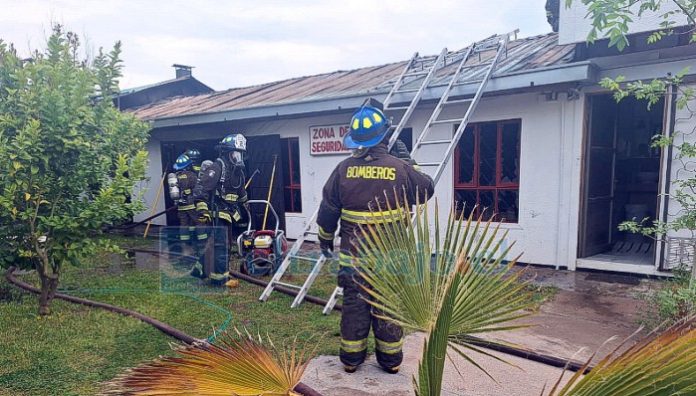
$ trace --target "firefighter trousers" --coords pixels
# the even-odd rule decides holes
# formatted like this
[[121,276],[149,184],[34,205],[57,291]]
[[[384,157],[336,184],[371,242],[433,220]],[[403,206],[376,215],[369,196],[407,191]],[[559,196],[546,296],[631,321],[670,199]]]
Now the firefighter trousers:
[[349,366],[358,366],[364,362],[367,352],[367,342],[371,327],[375,336],[376,356],[378,363],[385,369],[397,368],[401,364],[403,357],[402,349],[403,339],[403,331],[401,327],[376,316],[380,314],[365,300],[369,297],[363,293],[361,287],[362,282],[360,276],[353,267],[341,266],[338,275],[338,285],[343,288],[343,304],[341,322],[341,338],[340,359],[343,364]]
[[[201,220],[198,212],[194,209],[183,210],[179,209],[177,215],[179,222],[179,242],[184,246],[188,246],[191,256],[195,258],[189,263],[191,267],[192,272],[202,273],[205,246],[208,238],[208,232],[205,221]],[[183,250],[178,253],[184,253]]]
[[[227,211],[222,211],[218,213],[217,225],[213,230],[213,251],[214,262],[211,271],[205,274],[215,283],[224,283],[227,279],[226,273],[229,271],[229,264],[231,256],[237,253],[237,237],[248,228],[248,216],[240,214],[240,217],[230,216]],[[228,221],[229,218],[232,222]]]

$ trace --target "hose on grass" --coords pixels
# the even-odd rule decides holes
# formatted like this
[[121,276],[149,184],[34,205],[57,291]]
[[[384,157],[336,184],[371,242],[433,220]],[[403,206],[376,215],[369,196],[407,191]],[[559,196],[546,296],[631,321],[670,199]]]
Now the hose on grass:
[[[103,309],[138,319],[153,326],[162,332],[186,344],[191,345],[200,343],[205,340],[197,339],[187,334],[160,321],[137,312],[109,304],[104,303],[81,298],[62,293],[55,293],[54,298],[86,306]],[[13,275],[17,267],[11,266],[6,270],[5,277],[9,283],[26,291],[36,294],[41,294],[40,289],[18,279]],[[305,396],[321,396],[323,395],[305,384],[301,382],[295,386],[294,391]],[[223,331],[231,321],[231,313],[227,321],[220,327]],[[198,300],[211,306],[217,305],[195,298]],[[214,336],[221,331],[219,330],[212,335]],[[124,293],[127,289],[121,289]]]
[[[161,292],[164,294],[186,297],[200,304],[205,305],[215,310],[225,314],[227,316],[223,323],[215,327],[212,334],[206,338],[206,341],[210,343],[214,342],[218,335],[225,332],[231,323],[233,318],[230,311],[218,305],[200,298],[190,293],[176,292]],[[132,294],[143,293],[143,294],[152,292],[154,290],[140,289],[110,288],[87,288],[83,289],[60,289],[60,292],[65,293],[76,294]]]

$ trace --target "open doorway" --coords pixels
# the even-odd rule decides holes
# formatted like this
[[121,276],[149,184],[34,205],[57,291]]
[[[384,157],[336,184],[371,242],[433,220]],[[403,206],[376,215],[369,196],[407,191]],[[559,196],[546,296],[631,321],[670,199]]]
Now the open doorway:
[[[284,164],[280,157],[281,151],[281,143],[280,136],[276,134],[269,134],[260,136],[247,136],[246,174],[247,178],[254,176],[247,189],[249,199],[260,200],[267,200],[270,186],[270,180],[272,173],[274,179],[271,197],[271,203],[279,217],[281,229],[285,230],[285,202],[283,192],[283,186]],[[162,154],[162,167],[171,173],[171,166],[179,155],[189,148],[195,148],[201,151],[203,160],[214,160],[218,155],[215,148],[221,139],[162,142],[161,146]],[[254,205],[250,207],[252,214],[252,226],[258,228],[262,226],[265,209],[262,205]],[[167,225],[174,225],[178,223],[175,211],[169,211],[167,215]],[[167,194],[164,194],[165,204],[168,209],[174,204]],[[276,169],[273,175],[274,161]],[[266,228],[271,227],[270,222]]]
[[648,108],[647,103],[629,97],[617,103],[610,94],[592,95],[588,101],[589,119],[585,145],[581,222],[578,257],[586,261],[591,260],[604,265],[594,267],[609,270],[618,270],[623,264],[653,266],[655,258],[655,243],[649,238],[641,235],[619,230],[619,223],[634,219],[638,221],[655,219],[658,213],[658,203],[661,149],[651,147],[652,137],[663,130],[664,105],[662,101]]

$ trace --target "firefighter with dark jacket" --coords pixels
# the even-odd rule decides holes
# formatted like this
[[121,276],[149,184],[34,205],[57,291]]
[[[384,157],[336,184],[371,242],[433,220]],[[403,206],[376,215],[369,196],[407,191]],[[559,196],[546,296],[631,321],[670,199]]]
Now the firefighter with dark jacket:
[[214,161],[203,161],[194,194],[196,201],[206,203],[206,210],[209,206],[213,219],[213,231],[214,263],[211,272],[205,274],[214,284],[221,285],[228,280],[228,268],[231,250],[236,246],[236,237],[247,229],[248,223],[248,213],[245,206],[248,199],[245,187],[246,178],[245,174],[244,155],[246,151],[246,139],[242,134],[237,133],[226,136],[216,147],[220,156]]
[[361,290],[359,273],[356,269],[354,259],[358,254],[357,238],[359,238],[360,224],[388,224],[400,221],[410,213],[398,207],[395,191],[399,193],[398,201],[403,201],[404,191],[410,203],[415,203],[417,196],[421,203],[433,195],[434,183],[429,176],[419,171],[410,158],[398,158],[388,152],[388,139],[390,123],[379,109],[371,106],[362,106],[352,117],[349,134],[344,138],[344,146],[353,150],[352,156],[338,164],[324,187],[318,217],[320,247],[327,256],[332,256],[334,235],[340,222],[340,241],[338,285],[343,288],[343,303],[341,323],[341,340],[340,357],[346,372],[353,373],[366,357],[368,336],[371,326],[375,335],[377,361],[387,373],[397,373],[402,360],[403,331],[399,326],[373,316],[373,310],[366,300],[367,296]]
[[[205,258],[204,252],[206,248],[209,230],[208,229],[211,223],[211,218],[207,200],[200,198],[194,199],[196,213],[197,235],[197,244],[199,248],[199,261],[191,270],[191,275],[200,278],[204,278],[204,267],[203,263]],[[189,148],[184,153],[190,158],[192,163],[191,168],[196,175],[196,182],[201,169],[202,157],[200,150],[194,148]]]
[[195,262],[191,263],[191,273],[195,276],[203,267],[201,263],[203,257],[202,253],[207,239],[207,231],[205,228],[205,221],[200,216],[196,208],[193,191],[197,181],[197,174],[194,170],[194,161],[185,153],[178,156],[173,167],[176,173],[169,175],[170,196],[177,206],[177,217],[179,221],[179,228],[178,232],[179,240],[183,246],[188,246],[193,253],[192,257],[196,257]]

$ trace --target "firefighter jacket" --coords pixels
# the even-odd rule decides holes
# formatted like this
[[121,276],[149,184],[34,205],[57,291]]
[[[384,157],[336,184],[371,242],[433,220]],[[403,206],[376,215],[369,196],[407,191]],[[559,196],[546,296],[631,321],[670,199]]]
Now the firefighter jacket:
[[359,158],[353,156],[339,163],[325,185],[317,219],[319,227],[319,238],[327,240],[333,239],[340,219],[340,230],[341,243],[339,261],[346,266],[344,259],[350,260],[356,255],[358,248],[356,244],[361,224],[382,224],[400,221],[410,213],[397,205],[397,201],[403,203],[404,193],[410,204],[423,201],[432,196],[434,189],[433,180],[410,164],[387,153],[387,147],[384,143],[370,149],[367,154]]
[[247,193],[244,187],[245,183],[245,178],[244,169],[239,167],[234,167],[222,159],[218,158],[215,162],[199,174],[199,180],[194,193],[196,201],[202,206],[206,198],[212,193],[216,208],[213,208],[217,217],[230,223],[237,222],[244,216],[243,210],[240,206],[248,201]]
[[176,204],[179,211],[195,210],[195,204],[193,194],[193,190],[196,184],[197,176],[193,171],[187,170],[184,170],[176,172],[177,182],[180,192],[180,197]]

